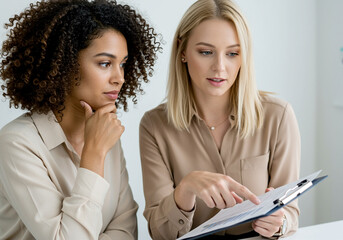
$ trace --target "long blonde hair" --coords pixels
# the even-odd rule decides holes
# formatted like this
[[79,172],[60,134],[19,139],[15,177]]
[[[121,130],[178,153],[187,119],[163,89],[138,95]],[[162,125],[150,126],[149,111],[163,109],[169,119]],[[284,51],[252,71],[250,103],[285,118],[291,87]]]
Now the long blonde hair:
[[169,76],[167,90],[167,109],[168,119],[177,129],[184,130],[188,130],[191,123],[191,120],[196,107],[195,101],[189,76],[186,65],[181,61],[182,55],[186,48],[191,31],[202,22],[209,19],[218,18],[233,22],[235,26],[240,44],[242,64],[236,80],[230,89],[230,101],[232,109],[237,115],[236,124],[235,126],[238,130],[243,138],[253,134],[256,129],[262,126],[263,118],[263,110],[260,98],[260,94],[256,87],[252,51],[251,35],[245,19],[238,8],[235,3],[230,0],[198,0],[186,11],[177,28],[173,41],[169,70]]

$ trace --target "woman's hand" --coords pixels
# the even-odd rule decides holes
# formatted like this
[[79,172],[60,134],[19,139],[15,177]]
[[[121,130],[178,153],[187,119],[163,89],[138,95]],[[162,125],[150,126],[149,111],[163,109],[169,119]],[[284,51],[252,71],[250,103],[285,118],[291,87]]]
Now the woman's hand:
[[203,200],[209,208],[215,208],[222,209],[234,206],[235,204],[244,201],[240,196],[244,197],[256,204],[260,203],[259,199],[247,188],[234,180],[231,177],[221,174],[204,171],[194,171],[185,176],[176,188],[174,194],[175,202],[179,208],[185,211],[190,211],[194,208],[196,196],[197,197]]
[[117,142],[124,131],[124,126],[122,126],[120,120],[117,119],[116,110],[115,104],[108,104],[100,108],[94,113],[91,107],[87,103],[82,101],[81,104],[84,108],[85,112],[85,120],[86,118],[84,137],[84,145],[82,153],[80,166],[86,168],[95,172],[102,176],[104,171],[104,163],[105,157],[107,153],[115,144]]
[[[284,211],[285,210],[281,209],[266,217],[260,218],[252,222],[252,226],[255,232],[259,233],[262,236],[269,238],[279,231],[283,223],[284,213]],[[267,187],[266,192],[270,191],[274,188],[268,188]]]

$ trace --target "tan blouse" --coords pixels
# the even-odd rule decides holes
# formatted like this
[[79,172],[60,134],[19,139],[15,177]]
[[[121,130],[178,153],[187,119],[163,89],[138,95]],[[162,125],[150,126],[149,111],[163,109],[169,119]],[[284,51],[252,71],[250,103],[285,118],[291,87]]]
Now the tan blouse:
[[[270,96],[262,97],[265,118],[262,128],[257,130],[254,135],[245,139],[241,139],[237,131],[233,126],[236,116],[232,113],[229,118],[231,124],[224,137],[220,153],[211,134],[205,123],[198,115],[194,114],[189,131],[180,131],[168,122],[164,104],[157,107],[145,113],[140,124],[140,148],[144,185],[144,191],[146,203],[144,215],[148,222],[149,232],[153,239],[174,239],[181,236],[210,218],[219,210],[208,208],[202,200],[197,199],[195,210],[191,212],[184,212],[177,207],[173,197],[174,189],[186,175],[192,171],[199,170],[226,174],[247,187],[257,195],[263,194],[268,186],[275,188],[298,179],[300,164],[300,136],[296,119],[292,107],[288,103]],[[299,212],[296,200],[284,208],[288,224],[286,236],[297,230]],[[241,234],[252,230],[251,223],[247,223],[216,234],[222,235],[226,234]]]
[[104,178],[97,174],[85,168],[79,168],[80,158],[66,138],[62,129],[55,119],[51,111],[48,115],[40,114],[33,114],[32,116],[22,115],[4,127],[0,132],[0,239],[40,239],[44,240],[51,239],[137,239],[137,225],[136,214],[138,206],[134,200],[128,181],[128,176],[120,141],[106,155]]

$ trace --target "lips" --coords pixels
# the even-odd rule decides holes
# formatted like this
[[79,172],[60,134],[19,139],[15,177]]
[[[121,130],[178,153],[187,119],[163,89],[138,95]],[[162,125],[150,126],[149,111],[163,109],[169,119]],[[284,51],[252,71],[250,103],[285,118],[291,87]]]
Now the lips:
[[224,85],[226,81],[227,80],[223,78],[219,78],[215,77],[216,78],[207,78],[207,79],[212,86],[215,87],[220,87]]
[[215,82],[219,82],[218,83],[226,80],[227,79],[219,78],[207,78],[207,80]]
[[119,91],[109,91],[111,92],[106,92],[104,93],[108,98],[112,100],[116,100],[118,97]]

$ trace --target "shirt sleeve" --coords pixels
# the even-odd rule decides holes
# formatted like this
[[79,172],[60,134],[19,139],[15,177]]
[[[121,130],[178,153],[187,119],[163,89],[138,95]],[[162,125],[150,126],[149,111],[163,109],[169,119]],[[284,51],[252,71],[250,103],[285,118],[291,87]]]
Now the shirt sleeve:
[[140,124],[140,150],[142,166],[144,191],[146,204],[145,208],[144,215],[148,222],[149,232],[153,239],[175,239],[185,234],[191,229],[193,216],[195,210],[188,212],[181,211],[177,206],[174,199],[174,183],[170,172],[165,164],[154,136],[153,123],[147,112],[143,117]]
[[[273,187],[276,188],[285,184],[296,181],[299,178],[301,147],[301,143],[299,130],[296,118],[293,110],[290,104],[287,104],[284,111],[283,116],[278,127],[277,137],[271,158],[270,175],[269,187]],[[287,221],[287,227],[285,236],[290,235],[296,231],[298,227],[298,223],[299,209],[297,199],[285,207],[284,208]]]
[[11,134],[0,136],[0,180],[2,184],[4,195],[14,209],[25,226],[35,239],[98,239],[102,226],[102,208],[105,197],[108,191],[109,185],[102,177],[93,172],[83,168],[78,169],[74,185],[69,195],[67,196],[62,195],[62,190],[57,188],[51,180],[47,169],[37,147],[39,143],[38,136],[35,143],[34,136],[28,137]]
[[134,200],[131,189],[129,185],[128,178],[128,174],[125,161],[121,147],[120,146],[121,152],[120,156],[121,164],[121,168],[120,175],[121,173],[120,188],[120,192],[119,199],[117,207],[115,214],[113,218],[106,228],[103,234],[101,234],[99,239],[105,240],[114,239],[123,239],[128,240],[133,239],[137,239],[137,219],[136,214],[138,207],[137,203]]

